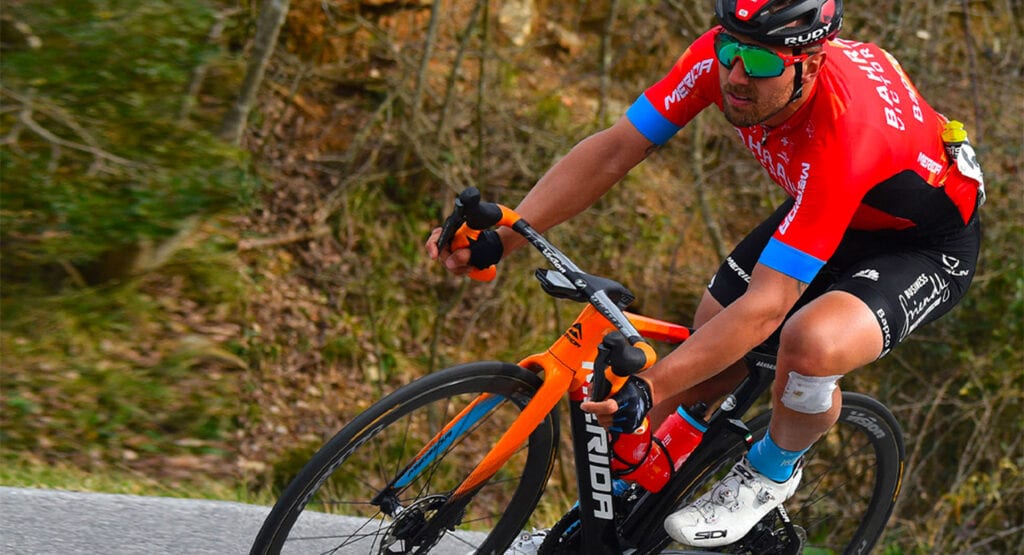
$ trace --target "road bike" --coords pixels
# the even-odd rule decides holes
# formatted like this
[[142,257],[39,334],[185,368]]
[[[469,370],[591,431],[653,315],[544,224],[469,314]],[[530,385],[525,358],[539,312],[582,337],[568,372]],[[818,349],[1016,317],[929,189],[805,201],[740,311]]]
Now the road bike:
[[[755,350],[745,357],[749,374],[713,411],[701,406],[703,435],[693,452],[674,461],[668,481],[656,491],[613,479],[613,447],[607,431],[579,407],[592,391],[595,399],[615,390],[630,373],[649,367],[657,356],[651,342],[672,345],[687,340],[692,328],[625,311],[635,296],[615,280],[587,274],[510,208],[481,200],[477,189],[462,191],[443,227],[442,244],[450,239],[454,248],[468,246],[482,230],[502,225],[519,233],[542,254],[551,267],[535,271],[542,288],[550,296],[586,303],[579,316],[546,350],[514,363],[486,361],[463,364],[424,376],[394,391],[357,416],[322,447],[288,485],[266,519],[252,547],[252,553],[427,553],[443,539],[460,542],[467,553],[502,554],[528,525],[551,524],[531,521],[552,471],[559,442],[559,403],[567,395],[578,501],[549,529],[539,554],[689,553],[701,550],[673,543],[661,526],[666,516],[700,495],[746,453],[750,445],[766,433],[771,411],[744,420],[747,412],[761,405],[775,375],[774,354]],[[884,405],[865,395],[844,391],[840,419],[805,457],[803,481],[796,495],[735,542],[715,553],[784,554],[868,553],[881,536],[898,497],[906,454],[900,425]],[[325,513],[348,514],[348,526],[310,532],[306,522],[327,518]],[[471,273],[476,280],[492,278],[494,267]]]

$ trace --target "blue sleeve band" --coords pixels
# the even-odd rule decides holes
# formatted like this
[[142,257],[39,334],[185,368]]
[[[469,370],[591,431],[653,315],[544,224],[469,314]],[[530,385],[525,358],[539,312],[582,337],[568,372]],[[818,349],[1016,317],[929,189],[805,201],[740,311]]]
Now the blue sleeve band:
[[633,124],[647,139],[656,144],[663,145],[682,128],[667,120],[660,112],[659,113],[643,93],[627,111],[626,116]]
[[758,262],[805,283],[810,283],[826,261],[818,259],[784,243],[772,237],[763,251]]

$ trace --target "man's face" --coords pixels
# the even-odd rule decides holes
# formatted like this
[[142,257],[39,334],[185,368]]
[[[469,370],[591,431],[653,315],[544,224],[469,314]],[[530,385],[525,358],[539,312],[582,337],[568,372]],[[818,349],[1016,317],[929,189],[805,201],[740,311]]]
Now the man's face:
[[[780,76],[771,77],[751,77],[747,75],[743,60],[738,57],[733,60],[732,69],[719,63],[719,76],[723,102],[724,115],[731,124],[738,127],[746,127],[761,123],[777,124],[775,115],[788,116],[788,112],[783,114],[783,110],[789,102],[794,89],[794,66],[785,66]],[[792,55],[792,49],[767,47],[742,36],[734,36],[738,41],[746,45],[762,46],[785,55]]]

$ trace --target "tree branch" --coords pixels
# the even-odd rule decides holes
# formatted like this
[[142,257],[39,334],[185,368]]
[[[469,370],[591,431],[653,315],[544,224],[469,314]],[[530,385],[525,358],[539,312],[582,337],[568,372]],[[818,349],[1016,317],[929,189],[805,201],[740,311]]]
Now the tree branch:
[[250,239],[243,239],[239,241],[238,246],[239,251],[253,250],[279,246],[294,243],[307,241],[327,235],[331,233],[331,228],[326,225],[321,225],[311,229],[284,233],[274,237]]
[[257,26],[253,49],[239,96],[224,118],[219,135],[223,139],[236,146],[240,143],[247,119],[267,66],[275,48],[280,29],[286,18],[289,7],[289,0],[264,0]]

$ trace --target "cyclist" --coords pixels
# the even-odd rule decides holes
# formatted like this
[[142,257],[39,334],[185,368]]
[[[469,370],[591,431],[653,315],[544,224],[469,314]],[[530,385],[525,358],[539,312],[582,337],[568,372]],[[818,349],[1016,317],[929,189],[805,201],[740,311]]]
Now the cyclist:
[[[716,0],[717,23],[688,47],[664,78],[645,90],[616,124],[583,140],[541,178],[515,210],[540,231],[581,213],[702,110],[715,104],[788,199],[737,245],[712,278],[694,316],[695,335],[648,370],[629,379],[623,389],[607,401],[583,403],[608,428],[629,431],[649,412],[654,426],[680,403],[708,402],[727,393],[746,372],[737,360],[762,343],[778,350],[770,431],[709,493],[667,518],[665,528],[675,540],[694,546],[713,547],[735,542],[797,490],[802,455],[838,418],[841,400],[838,382],[846,374],[885,355],[912,332],[946,313],[963,297],[974,275],[981,238],[977,210],[984,198],[981,173],[969,144],[944,143],[942,133],[963,134],[926,103],[894,58],[875,44],[837,39],[843,15],[842,0]],[[505,229],[487,232],[467,250],[437,252],[437,229],[427,242],[427,252],[458,276],[471,265],[484,268],[524,242]]]

